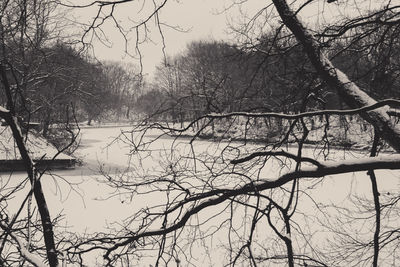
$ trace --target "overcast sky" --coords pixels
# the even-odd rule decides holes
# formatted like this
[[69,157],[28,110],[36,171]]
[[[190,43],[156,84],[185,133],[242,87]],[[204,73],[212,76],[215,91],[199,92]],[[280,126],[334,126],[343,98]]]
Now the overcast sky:
[[[183,51],[188,43],[194,40],[207,39],[222,40],[231,40],[235,37],[229,34],[229,25],[233,24],[237,25],[246,20],[243,13],[247,14],[250,17],[254,16],[259,10],[269,4],[271,1],[259,0],[249,0],[243,5],[224,10],[232,4],[233,0],[169,0],[166,5],[160,12],[160,21],[172,26],[178,26],[188,32],[180,32],[163,26],[163,32],[165,39],[166,53],[171,56]],[[125,42],[113,23],[110,19],[102,28],[109,41],[108,47],[95,41],[93,43],[95,49],[94,51],[97,58],[103,60],[121,60],[138,64],[138,61],[125,55],[124,50]],[[157,29],[153,27],[155,24],[153,19],[149,24],[151,42],[147,42],[140,45],[140,51],[142,55],[143,73],[151,75],[154,74],[155,67],[161,62],[163,58],[161,37]],[[323,24],[328,13],[328,17],[345,15],[342,13],[352,9],[345,6],[347,2],[340,3],[340,9],[337,9],[338,4],[334,3],[330,4],[321,0],[311,5],[300,14],[304,20],[319,24]],[[142,14],[146,13],[146,8],[139,5],[130,4],[118,5],[114,12],[116,20],[126,29],[133,23],[128,20],[140,21]],[[96,10],[85,9],[76,13],[78,17],[80,16],[88,21],[96,15]],[[135,51],[135,34],[131,33],[128,37],[129,50],[133,55]],[[147,5],[153,1],[145,1]],[[141,3],[139,0],[132,3]],[[154,7],[150,4],[149,10]],[[320,14],[325,13],[325,18]],[[363,2],[372,2],[371,1],[359,1]],[[300,3],[304,1],[294,1]]]
[[[178,31],[165,26],[162,28],[166,46],[165,50],[167,55],[174,55],[185,50],[186,46],[190,41],[204,39],[211,39],[220,40],[229,38],[226,32],[230,14],[226,12],[218,13],[224,9],[224,2],[228,3],[231,1],[199,0],[185,0],[180,2],[173,1],[169,1],[165,7],[160,11],[160,21],[167,23],[171,26],[179,26],[184,32]],[[94,51],[97,58],[103,60],[123,60],[129,62],[137,63],[137,60],[125,55],[124,50],[125,41],[115,28],[112,22],[108,22],[103,29],[110,41],[111,48],[97,41],[93,42],[94,46]],[[142,56],[143,67],[144,73],[153,74],[155,67],[163,60],[162,43],[161,37],[156,28],[150,28],[151,31],[150,36],[153,42],[147,42],[140,45],[140,49]],[[128,17],[132,18],[136,14],[123,14],[129,10],[135,10],[134,6],[127,5],[121,6],[116,10],[117,18],[120,22],[125,23]],[[95,10],[86,10],[82,11],[77,15],[91,19],[94,16]],[[130,34],[129,49],[133,55],[135,46],[134,34]],[[151,27],[155,26],[154,19],[148,24]]]

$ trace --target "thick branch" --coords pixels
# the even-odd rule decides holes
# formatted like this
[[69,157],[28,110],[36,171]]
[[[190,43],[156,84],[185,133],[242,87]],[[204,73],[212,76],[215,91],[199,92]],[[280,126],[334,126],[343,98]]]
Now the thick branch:
[[14,107],[12,101],[11,90],[5,71],[4,66],[0,64],[0,72],[8,103],[12,109],[8,110],[0,106],[0,117],[4,119],[10,127],[13,135],[14,140],[16,143],[22,159],[26,171],[30,180],[33,190],[35,198],[41,218],[44,238],[48,260],[51,267],[58,265],[57,255],[55,245],[53,228],[50,215],[40,181],[36,179],[36,171],[32,160],[25,145],[23,137],[16,117],[13,111]]
[[[353,108],[358,108],[375,104],[377,102],[363,91],[354,83],[341,71],[335,67],[322,51],[318,43],[309,30],[305,28],[290,8],[285,0],[272,0],[284,24],[291,30],[298,40],[303,46],[311,62],[321,77],[328,85],[336,90],[346,104]],[[375,126],[381,137],[391,145],[396,151],[400,152],[400,128],[395,125],[390,119],[388,113],[388,107],[383,107],[372,111],[361,113],[362,117]]]
[[[278,118],[292,120],[309,117],[312,117],[324,115],[349,115],[360,114],[364,112],[371,111],[378,108],[388,106],[386,105],[395,106],[400,106],[400,100],[394,99],[387,99],[375,103],[370,105],[365,106],[358,108],[342,110],[336,109],[310,111],[294,114],[289,114],[274,112],[255,113],[251,112],[235,112],[219,114],[220,113],[212,113],[201,116],[194,120],[186,126],[182,128],[176,128],[166,127],[158,123],[154,124],[156,128],[157,127],[162,129],[171,130],[178,132],[185,132],[197,122],[203,119],[221,119],[234,117],[239,116],[253,118]],[[392,108],[393,109],[389,109],[387,113],[391,116],[400,116],[400,112],[396,109]]]
[[316,160],[311,158],[305,157],[301,157],[299,158],[298,156],[282,150],[283,151],[263,151],[251,153],[251,154],[245,157],[237,159],[231,161],[232,164],[237,164],[246,162],[257,157],[266,156],[281,156],[295,160],[298,162],[308,162],[320,167],[320,163]]
[[[318,167],[309,167],[302,170],[287,173],[275,180],[261,180],[255,183],[249,183],[238,189],[215,190],[215,194],[212,194],[213,190],[205,193],[209,198],[193,208],[187,211],[181,219],[172,225],[158,230],[143,232],[127,238],[123,241],[117,243],[108,249],[104,257],[110,261],[110,255],[113,251],[136,241],[142,238],[154,236],[161,236],[172,232],[184,227],[187,221],[194,215],[206,208],[217,205],[233,197],[254,192],[259,192],[265,190],[279,187],[295,179],[302,178],[316,178],[330,175],[355,172],[360,171],[367,171],[375,169],[400,169],[400,156],[396,155],[388,157],[381,157],[358,159],[353,161],[349,160],[334,162],[328,162],[320,163]],[[200,196],[196,196],[196,200],[201,198]]]
[[[250,117],[254,118],[261,117],[261,118],[268,117],[272,117],[286,119],[298,119],[302,118],[319,116],[324,115],[352,115],[359,114],[363,112],[374,110],[388,105],[393,106],[400,106],[400,100],[394,99],[386,99],[375,103],[371,105],[365,106],[358,108],[344,110],[334,109],[320,110],[314,111],[310,111],[294,114],[290,114],[271,112],[260,113],[242,112],[236,112],[221,114],[215,114],[215,113],[204,115],[204,117],[218,119],[231,117],[238,116]],[[387,112],[391,115],[395,115],[396,109],[391,109]],[[399,111],[396,112],[399,113]]]
[[16,119],[11,113],[4,109],[5,108],[0,107],[0,115],[7,123],[10,127],[12,131],[14,140],[15,140],[29,178],[32,185],[35,198],[41,218],[43,230],[44,239],[46,247],[47,255],[49,262],[50,266],[57,266],[58,264],[57,256],[54,239],[54,235],[53,228],[50,215],[45,197],[43,191],[40,180],[37,180],[36,177],[35,168],[32,160],[25,146],[21,132]]

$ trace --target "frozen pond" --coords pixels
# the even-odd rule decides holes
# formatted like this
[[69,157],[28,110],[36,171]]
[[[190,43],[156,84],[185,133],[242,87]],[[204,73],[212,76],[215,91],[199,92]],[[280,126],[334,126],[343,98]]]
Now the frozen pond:
[[[80,233],[102,231],[114,222],[120,222],[135,211],[147,206],[151,206],[161,200],[153,195],[136,197],[133,202],[127,201],[125,196],[119,197],[115,195],[119,193],[99,182],[101,177],[100,171],[108,174],[112,177],[132,170],[139,163],[131,156],[132,148],[129,144],[115,139],[122,131],[130,128],[113,128],[94,128],[82,129],[81,146],[76,154],[83,161],[83,165],[73,170],[55,171],[52,176],[48,175],[42,178],[43,186],[52,218],[59,214],[64,214],[61,226],[67,226],[68,231]],[[335,203],[345,203],[351,191],[372,199],[369,179],[366,173],[356,173],[324,178],[322,183],[318,184],[312,192],[312,198],[326,204]],[[156,156],[162,154],[168,157],[172,143],[186,152],[187,139],[177,140],[166,137],[158,140],[152,147],[154,153],[140,161],[141,167],[149,173],[159,171],[157,166],[164,163]],[[398,187],[399,172],[391,171],[377,171],[379,187],[383,190]],[[207,141],[200,141],[195,143],[195,149],[201,152],[213,153],[217,145]],[[314,215],[315,211],[311,202],[310,198],[305,198],[300,202],[299,207],[302,211]],[[276,178],[281,169],[278,163],[272,163],[264,174]],[[338,158],[359,156],[357,154],[351,155],[341,151],[333,151],[334,157]],[[27,190],[13,200],[13,205],[10,209],[17,208]],[[12,180],[16,180],[24,178],[23,173],[13,174]],[[224,263],[224,259],[210,253],[211,257],[216,256],[212,261]],[[311,149],[306,149],[306,154],[312,155],[315,151]],[[219,237],[223,240],[216,240],[214,244],[224,243],[223,237]],[[7,174],[2,174],[2,181],[6,180]],[[55,230],[62,232],[62,227]],[[209,265],[208,261],[201,264]]]

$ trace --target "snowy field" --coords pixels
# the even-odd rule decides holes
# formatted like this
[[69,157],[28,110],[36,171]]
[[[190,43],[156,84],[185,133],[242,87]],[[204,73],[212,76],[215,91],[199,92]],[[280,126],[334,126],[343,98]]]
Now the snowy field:
[[[62,227],[56,228],[56,232],[62,232],[66,229],[71,232],[90,233],[101,231],[115,222],[120,222],[135,211],[148,206],[155,205],[163,199],[154,193],[147,196],[134,197],[131,201],[126,201],[126,196],[116,196],[116,192],[98,181],[102,178],[101,172],[106,173],[113,177],[137,168],[136,157],[131,157],[131,145],[115,138],[123,131],[130,127],[110,127],[108,128],[92,128],[82,129],[81,146],[75,154],[84,163],[73,170],[56,171],[51,175],[42,176],[43,186],[52,218],[59,214],[63,214]],[[312,216],[318,216],[311,199],[315,199],[327,205],[334,203],[346,206],[351,193],[372,199],[369,178],[364,172],[355,174],[338,175],[331,177],[326,177],[310,191],[311,196],[302,198],[298,208],[303,212]],[[160,155],[168,155],[172,144],[183,151],[187,148],[188,139],[176,140],[169,137],[158,139],[152,146],[153,153],[144,158],[140,163],[146,173],[161,171],[158,167],[162,162]],[[219,266],[228,259],[221,257],[219,247],[227,240],[224,235],[220,233],[209,248],[207,257],[198,256],[198,266],[208,266],[213,262]],[[398,189],[400,173],[395,171],[377,171],[379,190],[389,190],[394,187]],[[197,141],[194,146],[197,151],[213,153],[219,147],[214,143],[207,141]],[[0,180],[3,185],[8,180],[10,185],[26,176],[22,173],[14,173],[9,180],[10,175],[2,172]],[[276,162],[269,165],[268,170],[264,170],[265,174],[272,179],[277,176],[280,171],[286,172]],[[338,151],[331,151],[332,158],[338,159],[359,157],[361,152],[354,153]],[[29,188],[27,187],[13,202],[9,208],[11,212],[18,208],[24,196]],[[88,266],[93,266],[95,256],[91,255],[87,259]],[[316,152],[312,149],[307,149],[306,154],[311,157]],[[143,266],[149,266],[151,259],[143,259]]]

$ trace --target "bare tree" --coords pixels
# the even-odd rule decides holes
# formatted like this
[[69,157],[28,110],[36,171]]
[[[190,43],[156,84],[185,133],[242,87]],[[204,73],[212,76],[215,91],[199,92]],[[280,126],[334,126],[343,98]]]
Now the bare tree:
[[[118,191],[120,195],[128,196],[162,194],[165,198],[155,206],[142,209],[129,217],[120,233],[100,234],[71,247],[75,254],[81,255],[95,248],[103,251],[108,265],[125,264],[135,260],[139,262],[147,257],[156,256],[155,265],[162,265],[195,262],[195,256],[183,257],[183,251],[193,251],[202,246],[207,256],[207,245],[217,233],[223,233],[227,241],[226,246],[229,255],[225,263],[232,266],[241,261],[253,266],[270,262],[279,264],[328,266],[332,263],[319,252],[312,237],[317,230],[299,219],[302,213],[300,207],[310,193],[308,189],[317,186],[323,179],[307,179],[354,172],[367,171],[371,175],[374,208],[371,212],[376,214],[372,223],[377,226],[370,237],[373,245],[372,257],[364,260],[377,266],[382,243],[380,238],[381,216],[381,206],[375,169],[399,169],[399,159],[397,155],[388,157],[375,157],[378,141],[374,141],[371,156],[351,161],[329,161],[329,143],[334,132],[331,128],[332,116],[359,115],[375,129],[375,136],[388,143],[393,150],[399,152],[400,131],[395,119],[389,116],[397,114],[398,100],[392,99],[377,102],[337,67],[329,57],[335,58],[337,50],[327,48],[341,38],[351,37],[366,40],[372,33],[366,25],[384,31],[398,26],[398,8],[389,2],[383,4],[382,9],[369,11],[357,17],[351,17],[341,24],[332,24],[322,29],[312,31],[298,19],[298,14],[313,2],[309,0],[297,7],[290,7],[286,1],[275,0],[258,14],[271,12],[273,6],[282,21],[270,39],[272,43],[264,47],[255,45],[251,48],[264,53],[265,57],[271,56],[276,41],[292,34],[298,42],[288,42],[279,53],[295,49],[300,46],[315,74],[316,83],[308,83],[303,87],[310,87],[299,100],[299,109],[291,113],[267,112],[253,113],[248,111],[223,109],[217,113],[206,113],[182,124],[180,128],[171,127],[165,123],[155,123],[150,120],[138,125],[133,132],[126,133],[126,137],[134,135],[131,142],[138,155],[153,142],[145,134],[152,128],[162,130],[162,135],[171,135],[177,138],[183,135],[191,135],[187,148],[178,148],[173,141],[172,146],[176,151],[162,162],[160,175],[143,176],[138,173],[132,173],[119,177],[105,174],[107,183]],[[231,121],[229,129],[236,125],[244,124],[243,137],[244,143],[220,142],[211,156],[194,145],[201,134],[207,131],[212,123],[220,124],[227,119]],[[285,121],[284,134],[277,140],[261,145],[249,145],[247,134],[259,119],[275,118]],[[306,156],[305,145],[314,131],[309,122],[320,116],[323,146],[319,148],[323,158]],[[335,92],[345,104],[342,109],[316,110],[313,104],[328,93]],[[293,166],[290,170],[273,178],[265,173],[265,168],[277,158],[284,166]],[[92,2],[92,6],[117,6],[118,2]],[[260,234],[265,225],[270,225],[268,233],[274,233],[276,238]],[[282,148],[287,142],[295,144],[295,153]],[[167,86],[175,78],[166,66]],[[195,132],[191,130],[195,123],[200,125]],[[320,207],[311,196],[316,209]],[[329,3],[341,8],[341,3]],[[157,14],[161,9],[157,8],[151,15]],[[201,76],[194,75],[193,82]]]
[[[55,4],[51,1],[3,1],[1,5],[0,18],[0,41],[1,49],[0,70],[2,97],[1,103],[6,105],[1,108],[0,116],[12,133],[12,142],[15,143],[27,174],[27,178],[17,182],[15,187],[7,188],[8,182],[4,181],[4,193],[1,197],[1,219],[0,226],[2,230],[0,250],[0,264],[6,266],[18,264],[18,254],[23,259],[20,264],[27,262],[35,266],[44,266],[44,259],[51,266],[58,266],[58,252],[56,246],[53,227],[56,221],[51,218],[41,182],[41,178],[44,172],[36,167],[41,163],[36,163],[26,145],[29,133],[29,122],[34,113],[34,109],[39,108],[35,105],[32,92],[36,90],[35,96],[40,95],[37,84],[41,84],[49,76],[38,69],[43,69],[34,58],[43,51],[39,50],[47,43],[59,37],[61,23],[54,26],[55,21],[60,19],[55,12]],[[25,197],[16,213],[12,215],[8,214],[7,205],[14,194],[27,186],[27,180],[30,185],[30,189]],[[40,217],[36,221],[33,216],[31,201],[33,196]],[[35,233],[40,233],[41,241],[32,240]],[[28,209],[28,216],[22,215],[24,208]],[[44,56],[39,59],[44,60]],[[53,31],[50,35],[49,31]],[[24,127],[26,131],[22,131]]]
[[[265,86],[283,84],[294,90],[301,90],[300,97],[293,98],[297,108],[270,110],[231,109],[225,106],[199,114],[177,127],[169,121],[155,121],[154,116],[137,124],[132,131],[125,132],[120,136],[132,146],[133,172],[115,175],[104,172],[104,182],[114,189],[118,197],[131,202],[133,211],[113,229],[87,236],[70,236],[64,250],[69,262],[83,265],[85,255],[100,250],[107,266],[127,266],[151,261],[155,265],[213,265],[216,258],[226,265],[267,266],[281,265],[296,266],[368,265],[393,264],[398,261],[398,193],[394,190],[389,192],[380,190],[378,170],[394,170],[397,178],[400,167],[400,129],[398,123],[398,99],[375,100],[360,87],[361,77],[346,74],[335,65],[335,60],[340,63],[338,55],[349,53],[357,58],[357,53],[350,53],[353,42],[366,43],[365,47],[372,47],[377,42],[387,45],[389,41],[397,38],[395,29],[399,26],[400,7],[383,0],[380,9],[370,9],[342,22],[332,21],[329,26],[311,28],[299,19],[302,10],[312,5],[313,1],[289,4],[283,0],[273,0],[251,20],[250,25],[263,14],[276,21],[273,28],[259,34],[269,38],[259,38],[260,44],[243,44],[243,54],[264,57],[255,64],[254,71],[276,79],[276,84],[259,82]],[[359,116],[374,129],[368,154],[355,159],[332,160],[330,145],[337,132],[334,128],[337,118],[350,115]],[[367,172],[371,182],[370,199],[353,197],[362,218],[362,227],[357,224],[359,217],[350,215],[353,211],[338,204],[327,206],[320,203],[314,189],[325,185],[325,181],[331,179],[338,181],[341,174],[350,181],[353,172]],[[85,35],[101,31],[101,27],[106,20],[112,20],[122,34],[126,36],[115,17],[116,7],[131,4],[135,1],[95,1],[81,7],[99,7],[94,23],[88,25]],[[273,56],[276,51],[280,60],[285,52],[290,57],[298,56],[305,61],[296,75],[282,76],[260,71],[259,66]],[[136,48],[140,42],[139,30],[146,32],[146,26],[151,19],[162,29],[158,14],[168,1],[155,2],[151,12],[145,14],[143,20],[133,24],[137,36]],[[199,71],[208,64],[191,64],[193,73],[188,81],[201,85],[205,77],[213,82],[218,81],[218,68]],[[186,69],[180,69],[182,62],[162,70],[168,90],[181,89],[180,76]],[[278,126],[273,120],[279,121],[283,133],[275,139],[265,139],[254,144],[249,132]],[[226,139],[197,146],[200,137],[213,125],[220,125]],[[336,93],[344,103],[341,109],[320,109],[315,103],[326,102],[328,94]],[[170,136],[169,151],[156,155],[152,145],[163,136]],[[203,93],[211,98],[205,103],[220,104],[209,91],[211,86],[202,87],[191,96]],[[150,171],[143,168],[150,155],[160,157],[159,164]],[[165,101],[165,96],[155,90],[144,98],[147,110],[156,96]],[[377,156],[383,141],[393,150],[391,155]],[[213,255],[214,242],[226,250],[225,257]],[[233,142],[229,137],[234,131],[242,136],[241,142]],[[331,241],[332,246],[321,248],[317,238]],[[169,105],[167,109],[157,109],[157,113],[171,112],[177,105]],[[337,5],[337,9],[346,8],[343,3],[328,1],[324,4]],[[368,38],[378,32],[384,32],[381,38]],[[316,135],[323,141],[313,143],[312,135]],[[299,73],[306,73],[308,79],[299,79]],[[13,113],[9,104],[10,113],[4,109],[4,118]],[[258,74],[244,80],[252,83]],[[190,136],[185,142],[178,142],[182,136]],[[36,260],[28,255],[27,259],[34,265]],[[311,215],[305,211],[311,207],[315,212]],[[250,30],[246,28],[242,33],[250,36]],[[135,204],[144,202],[144,207],[137,208]],[[310,151],[306,147],[310,142],[314,145]],[[395,78],[398,71],[393,69],[392,74]],[[25,250],[21,250],[22,256],[27,255]]]

